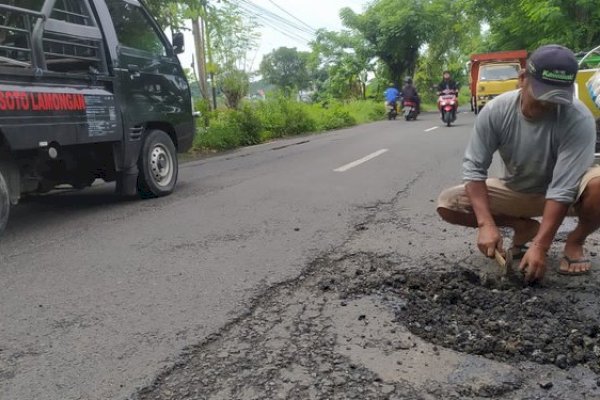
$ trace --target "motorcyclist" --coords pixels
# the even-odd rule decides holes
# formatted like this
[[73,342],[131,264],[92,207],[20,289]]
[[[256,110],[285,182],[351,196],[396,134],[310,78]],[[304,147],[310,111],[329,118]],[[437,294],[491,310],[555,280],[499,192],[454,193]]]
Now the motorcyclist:
[[447,70],[443,72],[443,79],[439,85],[438,86],[438,94],[440,94],[445,90],[449,90],[455,93],[456,95],[458,92],[458,86],[456,82],[452,78],[450,72]]
[[420,112],[420,98],[416,88],[413,84],[413,80],[409,77],[405,77],[405,84],[402,90],[402,95],[403,99],[415,102],[417,114],[421,113]]
[[393,106],[395,111],[397,111],[397,102],[400,96],[400,93],[393,84],[390,84],[388,88],[385,90],[384,95],[386,102],[386,106]]

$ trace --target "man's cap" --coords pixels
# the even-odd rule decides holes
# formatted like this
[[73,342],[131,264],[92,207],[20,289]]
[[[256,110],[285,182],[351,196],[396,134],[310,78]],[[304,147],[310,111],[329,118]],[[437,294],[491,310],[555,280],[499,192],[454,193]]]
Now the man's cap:
[[574,94],[574,84],[578,69],[578,63],[572,51],[565,47],[558,45],[546,45],[540,47],[531,54],[527,62],[527,73],[534,79],[531,79],[532,89],[534,97],[538,100],[561,104],[568,104],[572,103]]

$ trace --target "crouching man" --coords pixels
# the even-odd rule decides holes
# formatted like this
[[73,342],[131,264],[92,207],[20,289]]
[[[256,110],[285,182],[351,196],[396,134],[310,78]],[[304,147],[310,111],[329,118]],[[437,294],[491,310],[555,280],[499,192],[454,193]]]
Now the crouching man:
[[[546,255],[562,222],[567,215],[579,216],[577,225],[567,238],[558,272],[567,275],[579,275],[590,271],[591,261],[586,257],[584,246],[587,237],[600,227],[600,166],[592,166],[595,146],[595,122],[591,113],[579,100],[573,98],[575,78],[578,70],[577,60],[569,49],[555,44],[539,47],[529,58],[526,67],[519,75],[520,89],[499,96],[486,105],[477,118],[463,161],[463,185],[443,190],[438,201],[438,213],[446,222],[478,229],[477,244],[480,252],[493,259],[495,250],[503,248],[499,227],[511,227],[514,231],[512,254],[516,258],[520,258],[520,268],[529,282],[542,279],[546,270]],[[505,165],[505,176],[501,178],[488,178],[488,169],[497,150]],[[533,217],[542,217],[540,225]]]

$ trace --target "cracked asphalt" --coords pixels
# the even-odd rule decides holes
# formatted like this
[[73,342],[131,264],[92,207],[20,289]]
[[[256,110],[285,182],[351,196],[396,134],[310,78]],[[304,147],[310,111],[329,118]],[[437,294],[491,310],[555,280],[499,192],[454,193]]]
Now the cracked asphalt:
[[[475,253],[474,232],[442,224],[435,212],[435,200],[441,189],[459,181],[461,155],[474,117],[461,113],[456,127],[424,131],[439,124],[435,115],[426,114],[417,122],[387,121],[321,135],[286,140],[187,163],[182,167],[180,184],[175,195],[154,201],[120,202],[107,184],[88,191],[59,193],[29,200],[17,208],[0,246],[0,399],[325,399],[600,399],[599,358],[598,274],[568,279],[555,274],[561,242],[552,248],[550,272],[542,287],[524,288],[500,282],[494,264]],[[378,155],[343,172],[333,171],[374,153]],[[596,234],[589,246],[592,250],[599,242]]]

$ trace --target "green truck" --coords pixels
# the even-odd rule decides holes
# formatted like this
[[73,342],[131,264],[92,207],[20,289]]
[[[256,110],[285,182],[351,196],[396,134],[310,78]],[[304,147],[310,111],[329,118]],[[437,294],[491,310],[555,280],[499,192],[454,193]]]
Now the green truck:
[[47,192],[59,185],[70,185],[76,189],[88,187],[97,179],[116,182],[116,191],[126,196],[158,197],[173,192],[178,176],[177,152],[185,152],[190,148],[195,131],[190,88],[177,56],[184,50],[183,34],[175,34],[171,43],[140,0],[7,0],[0,3],[0,233],[6,227],[11,207],[24,195]]

